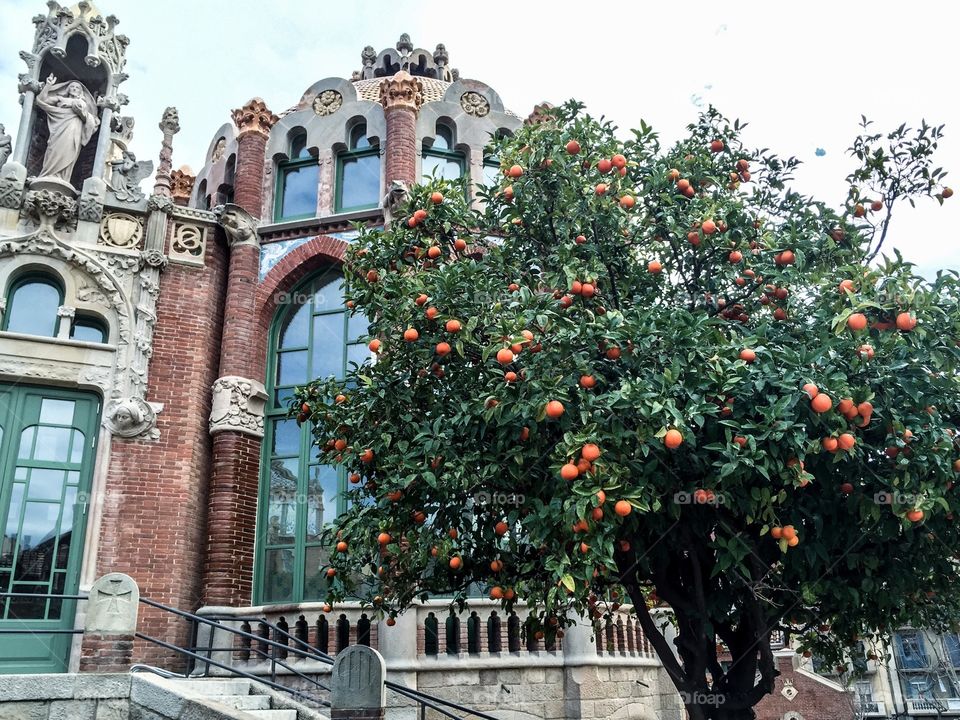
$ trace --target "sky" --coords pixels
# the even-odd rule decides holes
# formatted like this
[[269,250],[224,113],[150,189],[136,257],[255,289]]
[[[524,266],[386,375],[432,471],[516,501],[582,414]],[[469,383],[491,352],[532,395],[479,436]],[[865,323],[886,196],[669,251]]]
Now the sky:
[[[604,115],[622,128],[637,127],[642,118],[672,142],[709,102],[728,116],[749,122],[745,142],[803,160],[794,187],[838,207],[846,197],[845,176],[855,167],[847,152],[863,113],[881,130],[922,121],[946,125],[937,163],[951,172],[946,181],[960,191],[960,93],[957,89],[956,18],[948,2],[881,0],[869,4],[816,0],[790,3],[748,0],[687,0],[680,2],[573,3],[542,0],[426,3],[403,0],[355,0],[348,2],[277,0],[98,0],[99,11],[119,17],[119,30],[130,38],[125,92],[131,100],[123,113],[136,118],[133,148],[139,159],[156,158],[160,148],[159,120],[166,105],[178,107],[182,131],[174,138],[174,166],[200,167],[216,129],[229,120],[229,111],[260,95],[276,113],[294,105],[313,82],[329,76],[347,77],[360,66],[360,51],[368,43],[378,50],[393,46],[402,32],[409,33],[415,46],[431,50],[442,41],[462,77],[482,80],[499,93],[506,106],[524,118],[543,99],[557,104],[572,97],[585,102],[593,115]],[[929,278],[940,268],[960,270],[960,197],[959,193],[941,207],[933,199],[896,210],[888,239]],[[0,0],[0,121],[12,135],[20,119],[16,82],[24,66],[17,53],[32,46],[32,15],[47,12],[41,0]]]

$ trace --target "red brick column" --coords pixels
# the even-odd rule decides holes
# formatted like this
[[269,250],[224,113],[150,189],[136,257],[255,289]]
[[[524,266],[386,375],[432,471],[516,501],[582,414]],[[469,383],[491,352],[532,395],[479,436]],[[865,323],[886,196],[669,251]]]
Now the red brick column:
[[417,182],[416,167],[417,149],[416,126],[418,113],[423,101],[421,81],[402,70],[390,78],[383,80],[380,86],[380,101],[384,108],[386,124],[386,132],[385,183],[388,188],[394,180],[402,181],[409,187]]
[[257,357],[251,350],[257,346],[256,327],[256,297],[260,251],[256,228],[263,204],[262,194],[266,144],[270,129],[278,119],[258,97],[232,113],[239,130],[234,204],[225,208],[220,220],[231,248],[223,322],[219,378],[214,384],[210,428],[213,439],[213,464],[208,503],[205,605],[236,605],[250,602],[251,594],[260,451],[263,432],[264,376],[265,359]]

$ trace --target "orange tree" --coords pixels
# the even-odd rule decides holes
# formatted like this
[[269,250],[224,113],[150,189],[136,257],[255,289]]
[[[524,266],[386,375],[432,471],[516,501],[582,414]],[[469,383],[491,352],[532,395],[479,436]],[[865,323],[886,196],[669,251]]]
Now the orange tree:
[[[851,150],[857,161],[846,206],[839,211],[786,188],[797,161],[742,147],[739,127],[710,110],[669,150],[645,124],[625,143],[573,101],[495,145],[505,171],[479,211],[469,208],[461,189],[438,181],[413,189],[408,210],[388,230],[364,230],[345,259],[347,306],[367,317],[375,362],[353,369],[343,382],[320,379],[299,390],[292,411],[311,424],[323,459],[347,467],[351,508],[332,527],[329,600],[363,597],[388,618],[428,594],[451,593],[460,604],[478,587],[507,606],[522,600],[536,608],[525,631],[553,638],[578,617],[600,618],[626,596],[694,718],[749,718],[777,675],[770,639],[781,632],[832,664],[845,663],[856,644],[905,624],[943,628],[960,617],[955,562],[958,461],[960,294],[954,272],[923,280],[898,256],[871,265],[896,206],[923,196],[950,197],[931,161],[940,127],[861,135]],[[663,635],[665,615],[676,625],[674,648]]]

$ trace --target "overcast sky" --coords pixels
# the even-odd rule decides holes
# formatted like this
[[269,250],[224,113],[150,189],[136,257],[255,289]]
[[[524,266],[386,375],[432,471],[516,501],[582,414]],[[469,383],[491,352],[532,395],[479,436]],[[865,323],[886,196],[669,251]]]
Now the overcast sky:
[[[804,160],[796,186],[836,206],[846,197],[843,179],[853,166],[845,151],[856,133],[861,112],[885,129],[907,122],[945,123],[947,136],[939,151],[940,165],[952,171],[946,183],[960,190],[960,94],[957,83],[956,20],[945,3],[926,0],[862,3],[689,0],[682,2],[561,3],[536,0],[479,3],[354,0],[350,2],[275,0],[100,0],[99,9],[120,19],[119,30],[129,36],[126,114],[136,117],[134,149],[140,159],[156,158],[161,143],[157,124],[166,105],[178,106],[182,129],[174,140],[174,164],[199,168],[214,133],[234,109],[254,96],[261,96],[276,113],[292,106],[314,81],[331,76],[347,77],[360,66],[360,52],[367,43],[379,50],[394,45],[401,32],[409,33],[415,45],[431,50],[442,41],[463,77],[485,81],[499,93],[507,106],[525,118],[537,101],[576,98],[623,127],[637,126],[642,117],[668,140],[676,139],[702,106],[711,102],[726,114],[749,122],[746,141]],[[939,268],[960,269],[960,193],[940,207],[932,200],[894,214],[893,243],[928,276]],[[25,69],[16,52],[32,46],[32,15],[47,12],[41,0],[0,0],[0,121],[12,135],[20,119],[15,79]]]

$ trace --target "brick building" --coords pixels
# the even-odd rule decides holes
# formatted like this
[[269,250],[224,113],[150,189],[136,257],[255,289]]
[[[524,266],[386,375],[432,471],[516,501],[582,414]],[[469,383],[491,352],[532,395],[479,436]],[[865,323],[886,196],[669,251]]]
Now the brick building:
[[[125,572],[137,581],[142,597],[244,628],[244,616],[258,615],[299,631],[330,652],[357,641],[378,645],[391,673],[406,682],[479,708],[509,709],[513,717],[680,718],[680,701],[627,608],[606,627],[573,627],[559,648],[511,635],[524,614],[499,617],[497,604],[480,599],[461,620],[440,600],[426,602],[388,628],[350,605],[325,614],[320,528],[343,508],[344,472],[317,462],[306,431],[285,416],[284,403],[295,385],[367,359],[363,322],[348,315],[340,298],[340,260],[357,223],[384,225],[405,189],[427,174],[462,180],[468,194],[500,168],[484,151],[490,136],[512,132],[523,122],[486,83],[460,77],[442,44],[432,52],[415,47],[405,34],[394,48],[362,50],[360,71],[314,82],[291,108],[277,113],[256,97],[224,116],[203,158],[185,158],[201,170],[172,169],[178,112],[171,106],[159,121],[163,136],[157,167],[130,152],[133,120],[123,115],[127,37],[116,33],[117,21],[84,1],[69,9],[51,1],[48,14],[35,17],[35,37],[19,85],[23,112],[14,138],[0,138],[0,516],[5,525],[0,552],[0,592],[81,595],[105,572]],[[0,627],[28,627],[35,633],[15,642],[0,637],[0,673],[72,672],[112,667],[78,636],[51,632],[83,627],[83,601],[23,596],[0,602]],[[777,693],[760,708],[762,719],[851,718],[851,700],[839,684],[817,675],[785,649]],[[138,625],[143,634],[183,647],[191,642],[191,626],[176,616],[145,606]],[[182,662],[169,650],[138,640],[134,659],[168,668]],[[264,669],[238,652],[218,656],[253,673]],[[154,170],[152,190],[139,187]]]

